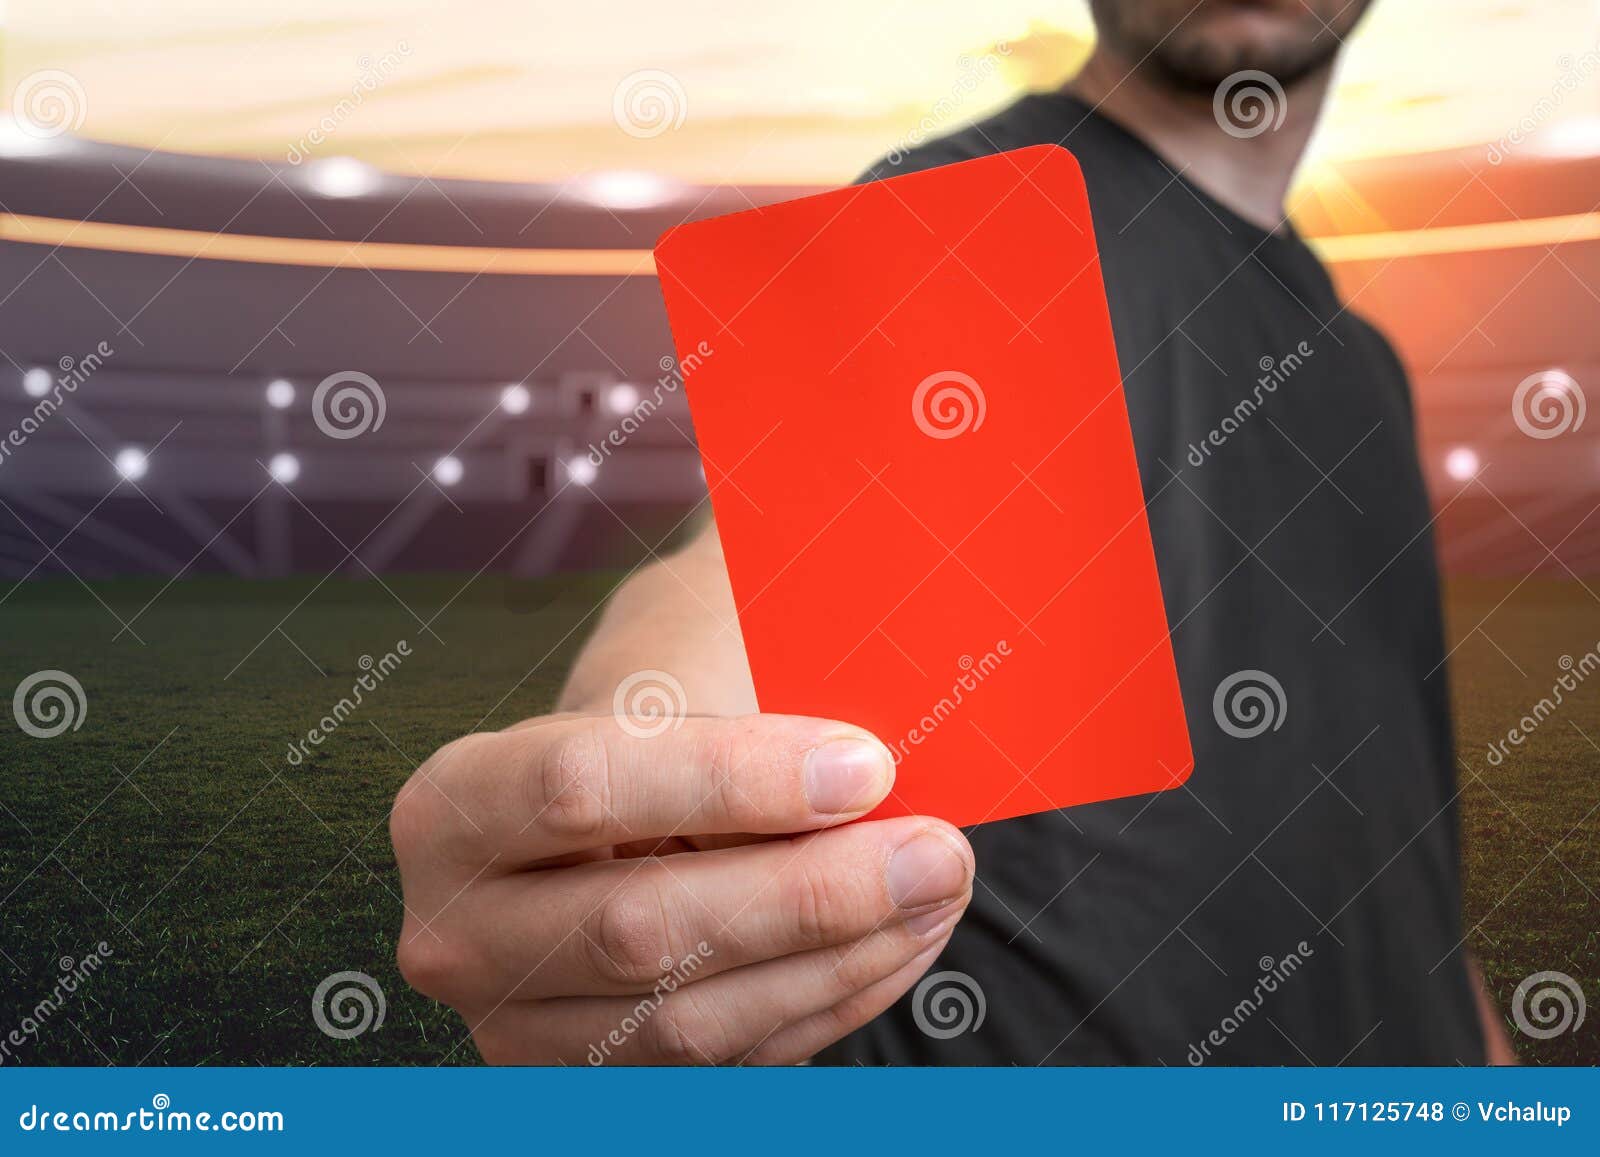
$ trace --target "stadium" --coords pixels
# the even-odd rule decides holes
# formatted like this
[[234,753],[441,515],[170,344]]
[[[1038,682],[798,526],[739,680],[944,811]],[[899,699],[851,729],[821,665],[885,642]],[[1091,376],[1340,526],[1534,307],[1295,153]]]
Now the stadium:
[[[398,901],[385,817],[396,788],[442,742],[546,711],[610,589],[696,526],[729,464],[701,464],[649,252],[658,236],[682,222],[775,203],[846,182],[876,154],[979,115],[1086,46],[1083,18],[1048,24],[1019,2],[987,21],[952,16],[911,47],[928,77],[912,92],[895,69],[879,89],[740,108],[758,78],[664,39],[667,49],[584,53],[586,107],[521,124],[510,109],[525,68],[370,11],[351,29],[300,27],[307,64],[272,98],[251,87],[288,58],[253,54],[261,28],[216,16],[207,53],[184,48],[175,13],[160,13],[139,76],[177,69],[167,93],[218,86],[187,114],[137,90],[136,77],[96,63],[95,37],[58,59],[55,27],[7,28],[8,117],[0,120],[0,600],[4,687],[49,669],[81,684],[75,726],[47,745],[11,729],[0,742],[0,888],[8,991],[46,994],[65,965],[106,944],[108,964],[16,1051],[21,1063],[473,1062],[460,1022],[408,989],[393,967]],[[1600,40],[1591,5],[1519,5],[1516,83],[1465,107],[1401,66],[1427,13],[1375,23],[1356,46],[1351,122],[1336,121],[1293,196],[1293,216],[1354,310],[1380,323],[1410,374],[1446,592],[1459,754],[1469,941],[1502,1007],[1531,972],[1561,970],[1599,992],[1600,736],[1592,685],[1557,712],[1535,707],[1600,641],[1600,422],[1585,412],[1600,376]],[[307,993],[337,970],[357,968],[382,982],[389,1025],[350,1044],[300,1030]],[[1560,1064],[1600,1059],[1600,1028],[1517,1042],[1525,1061]],[[323,717],[385,655],[383,684],[331,729]],[[439,122],[477,111],[486,140],[456,142]],[[1415,5],[1450,23],[1489,17],[1490,5]],[[1373,77],[1400,78],[1390,106],[1362,104]],[[843,26],[843,8],[824,4],[819,24]],[[219,58],[239,71],[206,81]]]

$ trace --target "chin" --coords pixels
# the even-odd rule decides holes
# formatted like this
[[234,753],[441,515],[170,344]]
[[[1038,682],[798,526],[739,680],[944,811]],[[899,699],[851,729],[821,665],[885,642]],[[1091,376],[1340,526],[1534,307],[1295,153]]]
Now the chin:
[[[1198,90],[1211,88],[1235,72],[1253,69],[1268,73],[1285,86],[1328,66],[1336,55],[1342,39],[1367,5],[1358,0],[1330,5],[1316,0],[1212,0],[1191,13],[1188,1],[1172,9],[1161,0],[1126,0],[1113,20],[1119,27],[1103,31],[1144,44],[1124,43],[1133,60],[1147,59],[1152,70],[1176,86]],[[1095,6],[1104,13],[1107,5]]]
[[1152,58],[1173,78],[1192,87],[1211,88],[1231,74],[1244,70],[1257,70],[1270,74],[1286,86],[1330,64],[1338,52],[1339,42],[1325,31],[1320,38],[1299,29],[1269,27],[1262,21],[1247,27],[1224,27],[1200,30],[1193,36],[1173,38],[1159,48]]

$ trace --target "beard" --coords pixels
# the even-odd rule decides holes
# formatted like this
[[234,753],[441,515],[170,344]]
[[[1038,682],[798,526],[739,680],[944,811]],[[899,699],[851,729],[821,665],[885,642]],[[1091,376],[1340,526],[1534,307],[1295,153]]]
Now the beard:
[[1122,59],[1165,87],[1187,93],[1209,92],[1230,75],[1243,70],[1258,70],[1271,76],[1286,88],[1331,66],[1345,37],[1360,19],[1371,0],[1286,0],[1278,4],[1267,0],[1089,0],[1099,39]]

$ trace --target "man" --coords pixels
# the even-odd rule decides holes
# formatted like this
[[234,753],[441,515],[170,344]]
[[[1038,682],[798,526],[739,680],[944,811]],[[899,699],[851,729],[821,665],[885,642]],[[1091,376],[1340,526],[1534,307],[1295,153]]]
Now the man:
[[[884,798],[894,774],[883,744],[846,723],[758,715],[715,529],[619,589],[569,678],[560,714],[449,744],[402,791],[392,822],[407,904],[399,963],[412,984],[460,1010],[487,1060],[512,1062],[1225,1063],[1478,1063],[1509,1050],[1462,949],[1451,739],[1432,542],[1403,370],[1381,335],[1342,307],[1320,265],[1283,218],[1283,198],[1325,96],[1337,50],[1366,5],[1348,0],[1105,0],[1092,6],[1100,39],[1067,91],[1027,96],[993,118],[870,170],[872,179],[1048,141],[1073,150],[1087,180],[1197,767],[1184,789],[986,825],[966,834],[921,817],[841,826]],[[683,686],[690,718],[660,736],[613,712],[619,686],[639,670],[669,671]],[[1275,728],[1245,740],[1212,701],[1218,687],[1242,671],[1282,687]],[[941,975],[906,997],[937,959]]]

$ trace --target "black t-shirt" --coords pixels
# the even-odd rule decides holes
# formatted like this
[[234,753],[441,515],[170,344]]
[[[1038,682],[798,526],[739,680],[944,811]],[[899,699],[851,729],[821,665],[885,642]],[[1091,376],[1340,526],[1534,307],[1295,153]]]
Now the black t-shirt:
[[1342,306],[1323,267],[1290,228],[1269,234],[1209,197],[1134,136],[1066,94],[1034,94],[981,123],[869,170],[870,180],[1040,143],[1061,143],[1076,155],[1086,178],[1196,765],[1183,789],[984,825],[971,833],[979,870],[972,906],[928,978],[882,1016],[824,1053],[824,1063],[1480,1064],[1485,1054],[1463,956],[1452,740],[1430,512],[1417,462],[1405,372],[1381,334]]

